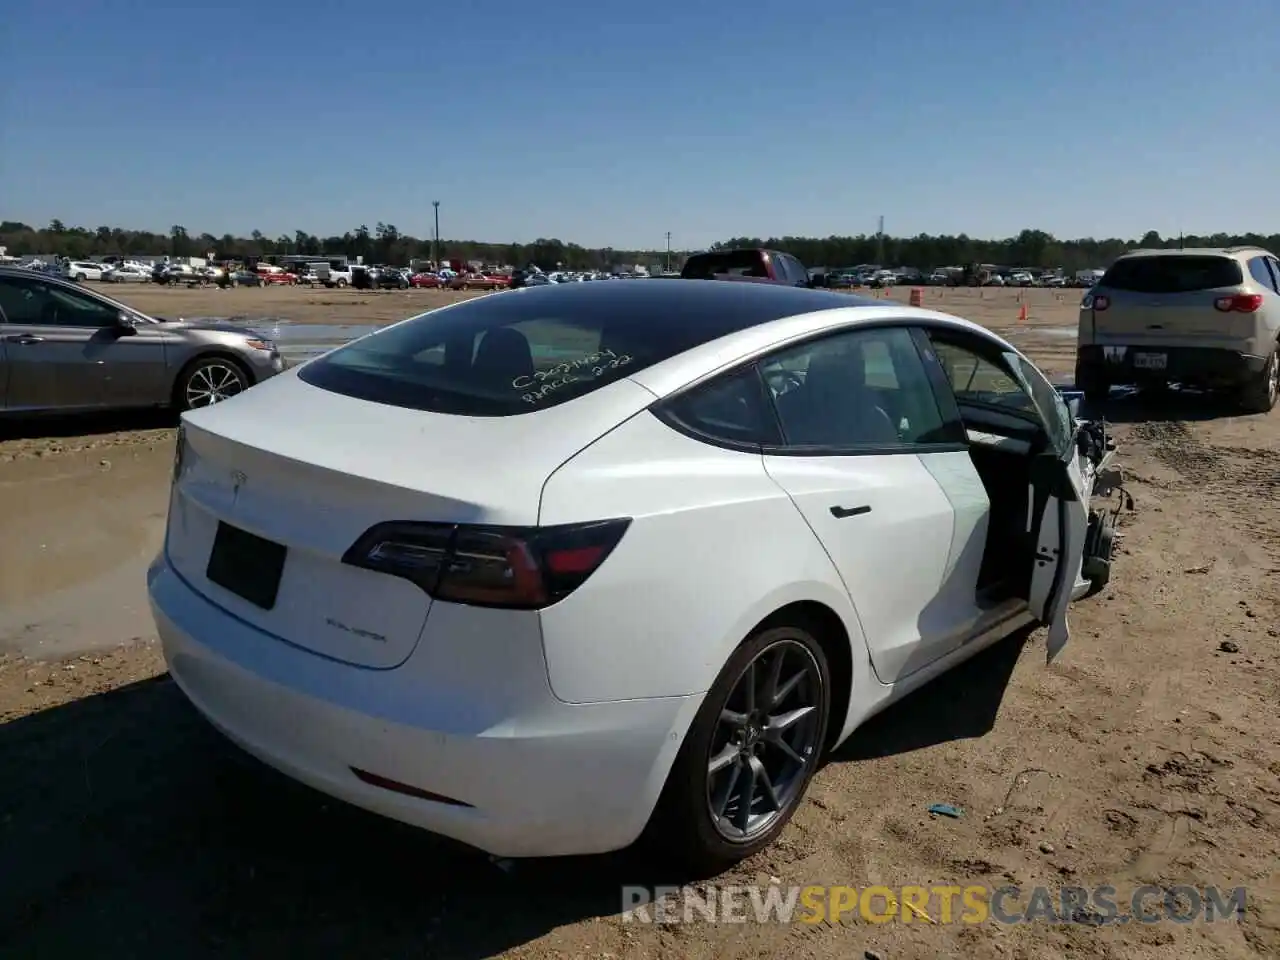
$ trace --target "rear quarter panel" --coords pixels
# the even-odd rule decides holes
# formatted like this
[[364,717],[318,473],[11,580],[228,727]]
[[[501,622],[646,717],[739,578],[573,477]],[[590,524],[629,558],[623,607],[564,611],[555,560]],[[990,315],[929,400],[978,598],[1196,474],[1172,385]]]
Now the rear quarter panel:
[[833,565],[785,493],[766,475],[760,455],[726,450],[685,437],[646,411],[636,415],[567,462],[549,478],[543,492],[539,522],[544,525],[625,516],[634,520],[616,549],[582,587],[542,613],[543,639],[552,690],[559,699],[573,703],[698,694],[710,687],[731,653],[760,621],[787,604],[806,600],[824,603],[840,617],[855,649],[854,670],[861,670],[867,654],[856,615]]

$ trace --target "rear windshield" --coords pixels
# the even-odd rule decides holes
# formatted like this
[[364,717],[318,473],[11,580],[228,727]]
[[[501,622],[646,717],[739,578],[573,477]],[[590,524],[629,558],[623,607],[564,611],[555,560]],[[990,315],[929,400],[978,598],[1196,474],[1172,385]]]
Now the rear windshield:
[[1104,274],[1100,285],[1117,290],[1157,294],[1185,293],[1238,285],[1243,282],[1243,273],[1237,261],[1226,257],[1199,255],[1138,256],[1116,261]]
[[546,409],[584,395],[701,344],[774,317],[764,311],[707,309],[696,290],[688,297],[622,296],[605,285],[570,285],[578,291],[555,285],[476,299],[421,315],[352,343],[299,368],[298,375],[305,383],[345,395],[403,408],[471,416],[510,416]]
[[682,277],[688,279],[711,279],[717,275],[731,275],[762,278],[767,278],[768,274],[760,251],[747,249],[694,255],[689,258],[681,272]]

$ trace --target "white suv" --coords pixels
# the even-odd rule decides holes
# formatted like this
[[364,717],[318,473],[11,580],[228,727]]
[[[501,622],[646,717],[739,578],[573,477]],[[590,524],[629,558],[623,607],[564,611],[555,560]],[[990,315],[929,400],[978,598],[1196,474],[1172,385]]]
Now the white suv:
[[1280,386],[1280,363],[1276,357],[1280,332],[1280,258],[1263,248],[1241,247],[1135,251],[1118,258],[1080,303],[1076,384],[1091,401],[1105,398],[1112,384],[1164,385],[1172,382],[1232,391],[1247,412],[1266,412],[1275,407]]

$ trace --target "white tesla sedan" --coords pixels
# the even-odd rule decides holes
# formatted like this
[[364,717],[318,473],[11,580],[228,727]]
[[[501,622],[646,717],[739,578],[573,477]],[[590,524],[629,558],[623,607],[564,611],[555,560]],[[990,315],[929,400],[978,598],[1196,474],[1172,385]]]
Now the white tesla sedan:
[[1077,420],[1047,379],[1011,345],[974,324],[939,313],[815,290],[715,281],[669,280],[647,284],[557,284],[466,301],[391,326],[278,376],[238,398],[183,415],[165,544],[147,577],[170,674],[197,708],[231,739],[272,766],[335,797],[506,857],[593,853],[628,847],[649,829],[702,870],[730,864],[770,843],[796,809],[823,755],[875,712],[1021,626],[1043,622],[1051,660],[1068,640],[1067,603],[1107,577],[1112,525],[1089,501],[1117,477],[1102,430]]

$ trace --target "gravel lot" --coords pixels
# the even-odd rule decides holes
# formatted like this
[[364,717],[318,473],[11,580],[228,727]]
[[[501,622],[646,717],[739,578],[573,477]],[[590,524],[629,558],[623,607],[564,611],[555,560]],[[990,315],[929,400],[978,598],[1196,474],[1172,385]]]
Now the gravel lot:
[[[303,957],[759,958],[780,956],[917,958],[1280,957],[1280,415],[1242,417],[1210,398],[1174,393],[1160,400],[1120,399],[1110,405],[1137,510],[1124,518],[1122,548],[1110,589],[1072,609],[1073,639],[1060,662],[1045,669],[1041,632],[1001,644],[873,721],[819,773],[805,805],[777,845],[723,879],[729,884],[1111,884],[1123,892],[1140,884],[1248,887],[1248,908],[1238,922],[1118,926],[888,924],[640,926],[619,918],[621,885],[679,881],[630,855],[518,864],[508,871],[437,839],[361,813],[287,782],[231,749],[192,712],[165,675],[146,608],[142,576],[162,533],[173,441],[172,419],[160,415],[0,427],[0,789],[0,943],[5,957]],[[242,316],[320,325],[384,324],[460,296],[427,291],[120,289],[113,292],[144,311],[167,316]],[[1071,376],[1077,291],[1028,291],[1029,321],[1019,325],[1016,291],[929,290],[926,304],[978,320],[1011,337],[1056,376]],[[926,808],[941,801],[964,808],[960,819],[930,817]]]

